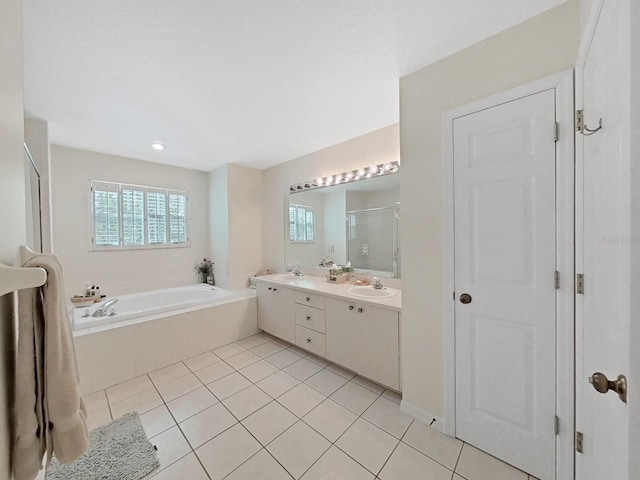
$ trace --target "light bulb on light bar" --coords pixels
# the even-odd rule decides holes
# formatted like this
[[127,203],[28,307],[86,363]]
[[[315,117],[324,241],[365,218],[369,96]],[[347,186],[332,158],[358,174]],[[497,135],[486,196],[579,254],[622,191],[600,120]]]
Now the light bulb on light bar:
[[343,178],[343,175],[341,174],[339,174],[335,176],[335,182],[338,183],[342,182]]
[[391,169],[392,167],[390,163],[385,163],[383,167],[384,171],[391,171]]
[[295,193],[333,185],[365,179],[388,174],[394,174],[399,172],[400,160],[376,164],[372,164],[367,167],[361,167],[355,170],[349,170],[324,177],[318,177],[314,180],[290,185],[290,192]]
[[352,171],[350,171],[346,173],[345,178],[346,181],[349,181],[354,178],[354,175]]
[[316,185],[318,186],[322,186],[324,181],[323,177],[318,177],[316,180]]
[[334,179],[333,180],[333,175],[332,177],[331,175],[326,177],[325,184],[328,185],[332,184]]
[[363,168],[359,168],[361,169],[358,169],[357,173],[358,177],[363,177],[366,173],[365,169]]
[[378,166],[374,164],[372,164],[369,168],[369,172],[370,174],[374,174],[378,173]]

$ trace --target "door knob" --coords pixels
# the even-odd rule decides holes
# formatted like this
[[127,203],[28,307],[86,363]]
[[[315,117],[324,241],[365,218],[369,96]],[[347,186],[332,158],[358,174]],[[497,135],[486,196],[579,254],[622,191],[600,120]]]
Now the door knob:
[[468,304],[472,302],[472,296],[466,293],[462,293],[459,298],[461,303],[466,304]]
[[589,382],[593,385],[594,389],[600,393],[606,393],[610,390],[616,391],[621,401],[627,404],[627,378],[623,375],[618,375],[617,379],[612,381],[607,379],[606,375],[600,372],[596,372],[589,378]]

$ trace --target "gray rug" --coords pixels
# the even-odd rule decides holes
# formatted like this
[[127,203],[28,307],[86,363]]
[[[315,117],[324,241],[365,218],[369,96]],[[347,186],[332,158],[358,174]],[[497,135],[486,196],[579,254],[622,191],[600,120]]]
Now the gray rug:
[[119,418],[90,432],[90,446],[88,452],[72,464],[60,464],[54,458],[45,475],[45,480],[65,480],[74,479],[91,480],[96,479],[139,480],[159,466],[156,450],[146,436],[137,412],[132,412]]

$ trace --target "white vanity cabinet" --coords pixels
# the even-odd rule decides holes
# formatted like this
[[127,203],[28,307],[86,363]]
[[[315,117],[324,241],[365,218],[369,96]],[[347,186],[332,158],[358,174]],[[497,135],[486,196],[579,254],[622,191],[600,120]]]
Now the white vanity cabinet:
[[396,390],[400,390],[399,365],[399,316],[398,312],[377,307],[367,304],[351,301],[326,298],[326,355],[327,359],[354,371],[363,376]]
[[265,283],[260,282],[256,284],[257,293],[258,315],[258,327],[267,332],[291,343],[296,343],[296,331],[294,305],[294,290],[279,286],[270,285]]

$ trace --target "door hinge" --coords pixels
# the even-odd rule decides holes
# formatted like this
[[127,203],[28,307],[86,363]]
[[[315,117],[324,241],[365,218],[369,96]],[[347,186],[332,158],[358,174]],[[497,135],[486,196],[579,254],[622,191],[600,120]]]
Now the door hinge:
[[453,291],[453,300],[455,301],[456,296],[455,295],[455,291]]
[[556,414],[555,419],[555,424],[554,426],[555,430],[555,434],[556,436],[559,435],[560,421],[558,416]]
[[576,110],[575,115],[575,127],[577,132],[583,132],[584,130],[584,115],[583,110]]
[[583,433],[581,432],[576,432],[576,451],[579,453],[583,453],[583,440],[584,442]]
[[558,142],[559,138],[559,124],[556,120],[556,122],[554,122],[554,142]]
[[554,273],[554,287],[556,290],[559,289],[560,283],[559,273],[560,272],[556,271]]
[[576,293],[579,294],[584,294],[584,278],[583,274],[577,274],[576,277]]

